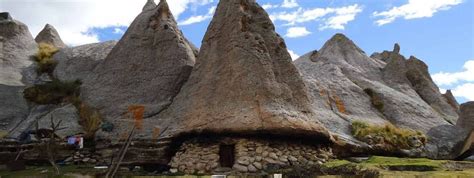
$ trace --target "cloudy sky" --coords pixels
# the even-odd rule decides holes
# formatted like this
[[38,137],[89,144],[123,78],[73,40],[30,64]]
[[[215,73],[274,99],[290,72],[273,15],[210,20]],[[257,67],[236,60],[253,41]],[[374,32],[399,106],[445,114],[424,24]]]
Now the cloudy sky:
[[[474,101],[474,5],[473,0],[295,0],[257,0],[268,12],[276,26],[277,32],[283,36],[294,59],[312,50],[321,48],[325,41],[336,33],[344,33],[369,54],[383,50],[392,49],[394,43],[399,42],[402,48],[401,53],[407,57],[413,55],[425,61],[429,66],[435,82],[440,86],[441,90],[452,89],[459,101]],[[56,27],[65,42],[71,46],[102,41],[119,39],[133,20],[141,10],[146,0],[0,0],[0,11],[6,11],[11,12],[12,16],[28,25],[33,35],[37,34],[45,24],[49,23]],[[168,0],[172,11],[186,37],[199,46],[219,0]]]

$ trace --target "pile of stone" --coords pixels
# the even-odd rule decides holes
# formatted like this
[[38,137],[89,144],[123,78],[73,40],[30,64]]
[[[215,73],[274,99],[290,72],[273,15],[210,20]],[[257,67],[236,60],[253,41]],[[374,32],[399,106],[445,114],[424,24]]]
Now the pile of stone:
[[100,157],[100,155],[92,153],[88,151],[76,151],[74,154],[69,157],[67,157],[64,161],[65,164],[97,164]]
[[277,142],[270,142],[262,140],[244,139],[229,139],[220,143],[228,145],[230,144],[235,145],[235,161],[232,169],[222,167],[220,163],[219,148],[219,142],[207,143],[190,141],[183,144],[181,148],[175,155],[170,163],[171,168],[170,172],[182,172],[188,174],[192,174],[197,173],[201,174],[206,173],[231,173],[230,170],[242,173],[257,173],[295,166],[302,167],[312,167],[320,165],[333,157],[332,149],[328,148],[293,143]]

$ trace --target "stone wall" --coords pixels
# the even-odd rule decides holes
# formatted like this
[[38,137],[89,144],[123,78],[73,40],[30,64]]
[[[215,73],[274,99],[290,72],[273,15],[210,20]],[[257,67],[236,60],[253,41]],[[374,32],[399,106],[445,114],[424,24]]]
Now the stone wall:
[[[258,139],[246,139],[226,138],[221,140],[203,142],[198,140],[190,140],[183,143],[179,150],[170,162],[171,172],[181,172],[189,174],[200,173],[198,174],[209,173],[257,173],[273,171],[283,168],[294,167],[311,167],[321,165],[333,156],[331,148],[323,148],[315,146],[306,145],[295,143],[290,143],[279,141],[269,141]],[[232,168],[225,168],[221,167],[220,162],[219,149],[221,144],[226,145],[235,145],[235,162]]]

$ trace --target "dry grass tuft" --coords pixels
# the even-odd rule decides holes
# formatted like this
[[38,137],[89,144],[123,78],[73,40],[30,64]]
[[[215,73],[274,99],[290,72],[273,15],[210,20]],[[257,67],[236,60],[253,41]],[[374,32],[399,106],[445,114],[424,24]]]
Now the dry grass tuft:
[[418,131],[414,131],[409,129],[402,129],[397,127],[392,124],[388,123],[381,126],[371,125],[367,123],[359,121],[354,121],[352,124],[352,134],[358,139],[367,142],[367,137],[374,138],[380,138],[378,139],[373,139],[378,141],[372,144],[383,144],[386,148],[397,149],[410,149],[414,146],[410,143],[410,139],[416,138],[424,145],[427,141],[427,137],[422,133]]
[[53,71],[57,64],[57,62],[52,59],[53,56],[59,49],[49,44],[45,43],[40,43],[39,45],[39,49],[36,55],[35,56],[35,61],[38,63],[38,67],[37,72],[41,74],[44,73],[52,74]]

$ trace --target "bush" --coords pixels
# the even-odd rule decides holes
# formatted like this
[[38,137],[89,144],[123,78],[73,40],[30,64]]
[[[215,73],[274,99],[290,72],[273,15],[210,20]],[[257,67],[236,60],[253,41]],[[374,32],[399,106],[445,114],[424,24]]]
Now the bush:
[[374,142],[368,144],[380,144],[384,145],[387,149],[410,149],[415,147],[411,142],[413,138],[418,140],[424,145],[426,144],[427,140],[426,136],[421,132],[405,129],[398,128],[392,124],[388,123],[382,126],[371,125],[367,123],[359,121],[354,121],[352,124],[352,133],[356,138],[360,140],[368,143],[370,141],[366,138],[374,138]]
[[364,88],[364,92],[371,97],[371,102],[372,104],[378,111],[383,112],[384,106],[384,104],[380,97],[371,89],[369,88],[365,89]]
[[38,104],[58,104],[74,96],[78,96],[79,94],[81,82],[79,80],[73,81],[69,81],[63,82],[57,79],[53,79],[53,81],[45,83],[46,84],[37,85],[27,88],[23,91],[24,95],[24,98],[31,102]]
[[39,49],[36,55],[35,56],[35,61],[37,62],[38,66],[37,72],[40,74],[45,73],[52,74],[57,64],[57,62],[52,59],[52,57],[59,49],[49,44],[44,43],[40,43],[39,45]]
[[80,119],[79,123],[83,128],[85,132],[85,138],[94,138],[96,132],[100,127],[102,123],[102,118],[98,110],[87,105],[83,102],[82,102],[78,96],[76,96],[71,101],[78,111],[78,112]]

